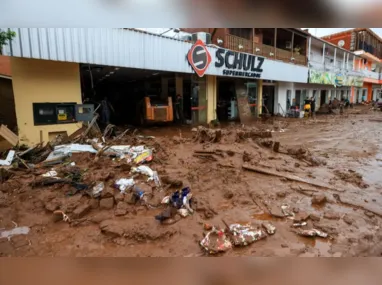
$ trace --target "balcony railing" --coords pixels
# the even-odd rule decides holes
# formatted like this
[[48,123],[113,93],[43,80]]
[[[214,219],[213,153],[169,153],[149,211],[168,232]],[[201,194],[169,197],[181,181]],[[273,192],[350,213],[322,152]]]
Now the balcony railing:
[[309,63],[309,68],[319,71],[323,72],[340,73],[346,73],[347,75],[363,77],[366,75],[361,70],[357,70],[353,69],[353,65],[352,64],[348,64],[348,66],[343,67],[342,65],[338,66],[334,66],[333,63],[329,64],[328,63],[324,63],[313,60],[312,59]]
[[379,80],[380,78],[380,73],[367,70],[363,70],[359,71],[362,72],[366,78],[369,78]]
[[253,42],[250,40],[229,34],[226,34],[226,42],[225,47],[232,50],[236,51],[249,53],[265,57],[270,59],[279,60],[289,63],[292,63],[300,65],[307,65],[307,60],[306,56],[287,50],[273,47],[275,46],[270,46]]

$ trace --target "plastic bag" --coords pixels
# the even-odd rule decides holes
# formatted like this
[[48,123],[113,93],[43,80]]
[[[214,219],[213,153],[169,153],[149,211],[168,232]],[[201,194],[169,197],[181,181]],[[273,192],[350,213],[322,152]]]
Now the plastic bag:
[[101,183],[96,184],[93,188],[91,192],[91,194],[92,198],[96,198],[99,197],[104,189],[104,182],[99,182]]
[[135,183],[134,179],[127,179],[123,178],[116,181],[115,184],[121,192],[125,192],[128,188],[129,189],[135,185]]

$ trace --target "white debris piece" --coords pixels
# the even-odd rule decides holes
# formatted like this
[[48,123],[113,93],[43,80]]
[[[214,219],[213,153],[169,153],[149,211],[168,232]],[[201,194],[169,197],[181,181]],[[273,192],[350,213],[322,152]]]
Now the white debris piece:
[[59,174],[55,171],[53,170],[49,171],[46,173],[41,175],[44,177],[55,177]]
[[10,239],[12,236],[19,235],[25,235],[29,233],[30,229],[29,227],[17,227],[13,229],[8,231],[1,231],[0,234],[0,238],[6,238]]
[[143,165],[136,167],[132,167],[131,170],[132,173],[139,173],[150,177],[148,179],[147,181],[151,181],[154,180],[154,172],[150,167]]
[[134,179],[130,178],[132,179],[120,178],[122,179],[118,179],[115,183],[116,187],[117,185],[118,187],[121,192],[125,192],[128,188],[129,189],[135,185],[135,183]]
[[0,160],[0,165],[3,166],[9,166],[11,165],[15,155],[15,151],[14,150],[10,150],[8,153],[8,154],[5,160]]

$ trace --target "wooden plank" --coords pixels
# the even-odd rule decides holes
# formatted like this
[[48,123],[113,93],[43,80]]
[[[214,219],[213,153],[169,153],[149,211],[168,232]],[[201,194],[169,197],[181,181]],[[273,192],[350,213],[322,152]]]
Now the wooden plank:
[[4,125],[1,125],[0,130],[0,152],[5,151],[17,145],[19,140],[17,135],[15,134]]
[[244,169],[252,171],[263,174],[270,175],[278,177],[285,178],[289,180],[303,183],[318,187],[332,190],[340,192],[344,192],[343,191],[332,188],[330,185],[324,184],[317,182],[301,178],[297,176],[288,174],[284,174],[271,170],[269,170],[253,166],[247,165],[243,165]]

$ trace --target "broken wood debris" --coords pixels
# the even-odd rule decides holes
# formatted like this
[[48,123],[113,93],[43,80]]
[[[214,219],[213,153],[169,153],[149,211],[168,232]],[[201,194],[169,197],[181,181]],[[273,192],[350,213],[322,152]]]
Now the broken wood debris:
[[338,191],[338,190],[333,188],[329,185],[324,184],[317,182],[307,180],[294,175],[282,174],[271,170],[267,170],[263,169],[253,166],[245,165],[244,163],[243,167],[244,169],[252,171],[263,174],[275,176],[287,179],[287,180],[299,182],[303,183],[322,188]]

